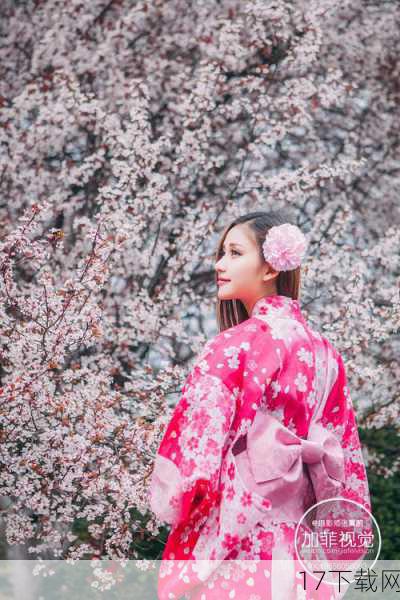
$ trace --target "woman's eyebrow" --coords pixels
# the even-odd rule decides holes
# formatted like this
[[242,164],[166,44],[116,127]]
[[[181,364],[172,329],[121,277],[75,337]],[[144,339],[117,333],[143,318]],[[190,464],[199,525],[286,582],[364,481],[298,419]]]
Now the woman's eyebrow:
[[[229,244],[228,242],[228,245],[233,246],[239,246],[244,247],[239,243],[230,242]],[[225,244],[223,244],[223,248],[225,248]]]

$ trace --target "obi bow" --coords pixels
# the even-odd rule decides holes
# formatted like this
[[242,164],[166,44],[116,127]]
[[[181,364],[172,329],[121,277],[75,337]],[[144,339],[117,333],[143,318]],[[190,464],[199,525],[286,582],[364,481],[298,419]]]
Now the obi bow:
[[301,438],[284,426],[273,416],[259,409],[243,443],[238,445],[239,451],[236,455],[236,463],[242,479],[251,491],[269,498],[273,506],[289,513],[295,518],[300,517],[304,508],[303,500],[311,481],[316,501],[340,495],[345,480],[344,453],[339,440],[328,430],[318,423],[312,422],[306,439]]

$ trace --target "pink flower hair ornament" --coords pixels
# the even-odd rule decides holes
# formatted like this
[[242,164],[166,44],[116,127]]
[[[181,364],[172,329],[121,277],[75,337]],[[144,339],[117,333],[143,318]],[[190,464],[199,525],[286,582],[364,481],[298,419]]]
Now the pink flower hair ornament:
[[285,223],[280,225],[271,227],[266,236],[262,247],[265,260],[277,271],[283,271],[292,270],[300,266],[307,248],[307,241],[304,235],[298,227],[289,223]]

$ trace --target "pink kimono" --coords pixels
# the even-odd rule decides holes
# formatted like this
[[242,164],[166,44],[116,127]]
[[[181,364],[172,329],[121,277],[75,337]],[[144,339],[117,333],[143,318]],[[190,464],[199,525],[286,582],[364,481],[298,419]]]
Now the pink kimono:
[[[321,587],[316,594],[299,592],[299,580],[295,581],[293,571],[280,572],[273,567],[284,559],[296,559],[294,544],[295,527],[308,507],[321,500],[338,496],[355,501],[371,511],[370,496],[354,412],[341,356],[326,339],[308,326],[297,301],[282,295],[262,297],[256,302],[249,319],[218,334],[206,344],[186,380],[156,457],[150,489],[150,506],[159,519],[171,525],[159,574],[158,592],[161,599],[186,597],[207,600],[214,598],[248,598],[255,591],[245,585],[257,576],[257,560],[270,561],[271,569],[262,571],[264,595],[257,598],[339,598],[331,586]],[[253,561],[256,566],[240,581],[222,577],[210,584],[215,566],[229,559]]]

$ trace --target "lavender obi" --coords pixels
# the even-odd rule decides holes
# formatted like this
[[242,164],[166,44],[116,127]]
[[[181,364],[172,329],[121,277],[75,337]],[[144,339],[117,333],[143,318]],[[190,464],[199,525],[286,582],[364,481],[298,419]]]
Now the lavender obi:
[[259,409],[249,430],[235,442],[232,452],[239,475],[245,487],[254,494],[270,500],[272,507],[267,513],[269,518],[281,521],[290,520],[298,521],[308,507],[314,503],[324,499],[340,496],[345,481],[344,464],[344,451],[339,441],[334,434],[318,423],[312,422],[306,439],[301,438],[286,427],[274,417],[263,410]]

